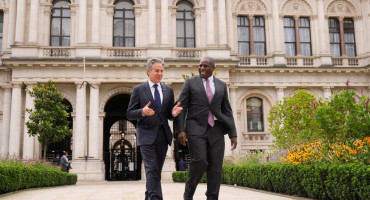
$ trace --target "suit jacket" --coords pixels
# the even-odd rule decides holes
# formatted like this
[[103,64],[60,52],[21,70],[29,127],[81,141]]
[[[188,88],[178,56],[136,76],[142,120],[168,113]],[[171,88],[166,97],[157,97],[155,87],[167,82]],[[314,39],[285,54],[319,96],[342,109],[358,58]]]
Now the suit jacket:
[[[163,98],[161,110],[156,107],[154,99],[150,89],[149,82],[144,83],[134,87],[132,93],[129,104],[127,112],[127,116],[128,120],[137,120],[136,133],[138,146],[147,144],[151,144],[155,141],[157,134],[158,129],[163,123],[164,130],[166,135],[167,143],[171,145],[173,135],[171,130],[168,124],[168,119],[173,120],[172,111],[174,104],[174,96],[172,88],[161,83]],[[142,116],[142,109],[147,105],[150,100],[151,103],[149,107],[155,111],[155,114],[152,116]]]
[[237,136],[231,107],[228,98],[227,88],[226,83],[214,77],[215,91],[213,98],[211,103],[209,103],[203,83],[202,79],[199,75],[197,76],[186,79],[181,91],[180,96],[178,101],[181,102],[181,106],[183,107],[183,110],[176,119],[178,131],[185,131],[187,135],[201,135],[206,132],[208,123],[208,119],[209,111],[224,125],[224,134],[228,134],[230,138],[234,136]]

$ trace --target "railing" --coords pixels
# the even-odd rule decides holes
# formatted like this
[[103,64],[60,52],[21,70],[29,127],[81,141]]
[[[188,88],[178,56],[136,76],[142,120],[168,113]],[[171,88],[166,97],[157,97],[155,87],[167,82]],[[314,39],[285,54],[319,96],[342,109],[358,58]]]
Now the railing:
[[268,65],[268,57],[266,56],[238,56],[239,60],[239,66],[264,66]]
[[183,49],[175,49],[175,56],[178,58],[201,58],[202,56],[202,50],[198,49],[190,48],[185,48]]
[[332,57],[332,62],[334,66],[343,66],[343,58],[339,57]]
[[117,57],[134,58],[138,58],[142,56],[142,49],[134,48],[110,48],[106,50],[107,54],[105,55],[108,57]]
[[51,48],[43,48],[42,50],[44,58],[45,57],[71,57],[71,52],[72,48],[68,47],[53,47]]
[[359,65],[359,61],[358,58],[349,57],[348,60],[348,65],[351,66],[358,66]]
[[303,65],[308,66],[313,66],[314,64],[314,58],[312,57],[306,57],[308,58],[303,58]]
[[287,57],[286,56],[287,65],[289,66],[294,65],[294,66],[297,65],[297,58]]
[[298,56],[286,56],[286,61],[288,66],[313,66],[314,64],[314,57]]

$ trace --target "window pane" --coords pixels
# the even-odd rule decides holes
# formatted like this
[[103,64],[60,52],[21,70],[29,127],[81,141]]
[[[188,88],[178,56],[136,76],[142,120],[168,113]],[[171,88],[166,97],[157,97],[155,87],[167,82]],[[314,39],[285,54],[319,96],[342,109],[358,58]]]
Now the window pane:
[[299,29],[300,37],[300,42],[310,42],[310,30],[307,28],[301,28]]
[[69,2],[67,1],[59,1],[55,3],[54,6],[54,7],[58,8],[65,7],[63,8],[68,8]]
[[340,34],[338,33],[330,33],[330,42],[333,43],[340,43]]
[[253,28],[254,34],[254,41],[265,41],[265,35],[264,28],[260,27],[255,27]]
[[189,48],[194,48],[195,46],[194,39],[186,39],[186,47]]
[[185,32],[184,27],[185,29],[184,25],[184,21],[180,20],[177,20],[176,24],[177,22],[176,30],[177,28],[177,37],[183,37],[185,36]]
[[250,55],[250,51],[248,50],[250,50],[249,45],[249,43],[241,42],[240,41],[238,45],[239,55],[245,56]]
[[249,27],[238,27],[238,41],[249,41]]
[[69,36],[70,34],[70,18],[63,18],[62,21],[62,36]]
[[295,27],[295,24],[294,19],[289,17],[290,18],[285,17],[283,21],[284,27]]
[[355,57],[356,56],[355,49],[355,45],[353,44],[347,44],[345,45],[346,51],[347,56],[351,57]]
[[186,21],[186,37],[194,37],[194,25],[193,21]]
[[59,37],[51,37],[51,46],[60,46],[59,41]]
[[62,16],[65,17],[70,17],[70,9],[63,9],[62,12]]
[[62,45],[60,46],[69,46],[70,44],[70,37],[62,37]]
[[296,56],[296,48],[295,43],[287,43],[285,44],[286,48],[286,55],[289,56]]
[[134,12],[130,10],[131,11],[125,11],[125,18],[134,18]]
[[118,1],[116,4],[116,9],[133,9],[133,6],[130,1],[126,0],[124,1]]
[[354,34],[352,33],[345,33],[344,36],[345,43],[354,43],[355,41]]
[[123,18],[123,11],[120,11],[116,10],[114,14],[114,18]]
[[60,18],[52,18],[51,31],[51,35],[60,35],[60,27],[61,29],[60,25],[61,27],[60,22]]
[[254,45],[255,49],[254,50],[256,55],[259,56],[264,56],[266,51],[265,50],[265,44],[263,43],[255,43]]
[[52,12],[52,16],[54,17],[61,16],[61,10],[59,9],[53,9]]
[[123,37],[115,36],[117,37],[113,37],[113,46],[118,47],[122,47],[123,45]]
[[194,19],[194,17],[193,12],[185,12],[185,19]]
[[129,36],[134,37],[135,31],[134,24],[134,20],[126,20],[125,29],[125,36]]
[[177,4],[178,8],[178,10],[185,10],[192,11],[193,7],[189,2],[181,1],[183,2],[181,2]]
[[186,47],[185,46],[184,41],[184,39],[177,38],[177,47],[182,48]]
[[114,19],[114,36],[123,36],[123,20],[121,19]]
[[127,38],[125,39],[126,45],[124,46],[129,47],[134,47],[135,45],[135,43],[134,38]]
[[247,123],[248,131],[262,131],[264,130],[263,119],[263,109],[262,100],[258,98],[254,97],[247,99],[247,109],[246,107],[247,113]]
[[342,56],[341,55],[340,48],[340,44],[330,44],[331,50],[331,54],[336,57]]
[[296,41],[295,36],[295,29],[293,28],[285,28],[284,30],[285,42],[294,42]]
[[311,45],[308,43],[309,44],[305,43],[301,43],[300,48],[301,46],[301,52],[302,56],[309,56],[313,55],[311,53]]

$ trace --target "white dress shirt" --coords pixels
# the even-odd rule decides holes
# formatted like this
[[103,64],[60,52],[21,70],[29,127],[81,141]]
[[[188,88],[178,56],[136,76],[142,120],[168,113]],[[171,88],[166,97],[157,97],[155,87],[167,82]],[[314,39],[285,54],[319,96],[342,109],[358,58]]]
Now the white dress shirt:
[[[148,81],[152,95],[154,100],[156,101],[154,93],[155,92],[154,83],[149,80]],[[161,103],[162,105],[163,99],[163,94],[162,90],[161,85],[160,83],[157,83],[158,86],[157,87],[158,90],[160,95]],[[150,103],[154,103],[156,102],[152,102]]]

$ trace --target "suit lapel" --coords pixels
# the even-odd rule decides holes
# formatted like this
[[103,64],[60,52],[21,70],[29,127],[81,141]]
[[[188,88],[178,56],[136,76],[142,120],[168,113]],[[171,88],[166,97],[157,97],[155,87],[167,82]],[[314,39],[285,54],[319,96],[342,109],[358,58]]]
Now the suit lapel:
[[212,99],[211,104],[218,98],[218,95],[222,92],[218,91],[221,89],[220,85],[221,87],[219,80],[215,78],[217,77],[212,77],[214,78],[215,92]]
[[202,77],[199,75],[197,77],[198,81],[198,85],[200,85],[200,87],[199,87],[201,91],[203,97],[209,105],[208,99],[205,88],[204,89],[204,85]]
[[167,93],[168,91],[166,87],[163,83],[159,83],[161,84],[162,93],[163,97],[162,104],[162,109],[164,105],[167,105],[165,101],[166,101],[168,94]]

